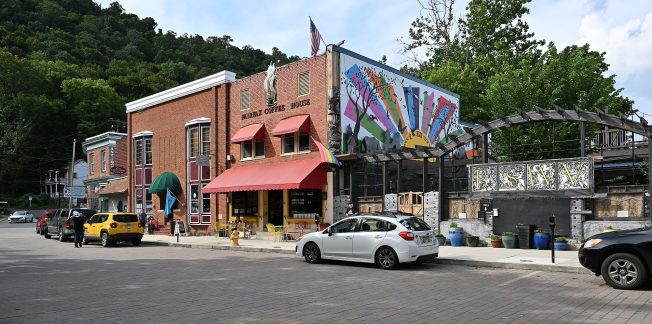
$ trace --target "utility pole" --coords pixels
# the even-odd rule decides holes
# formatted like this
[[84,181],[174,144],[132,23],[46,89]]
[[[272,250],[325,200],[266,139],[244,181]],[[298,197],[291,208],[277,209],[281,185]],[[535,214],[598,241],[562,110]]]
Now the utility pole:
[[[69,187],[72,187],[73,184],[74,168],[75,151],[76,145],[76,139],[74,139],[73,142],[73,146],[71,162],[70,168],[68,174],[69,181],[68,182]],[[72,208],[72,196],[70,196],[69,199],[69,207],[67,208]]]

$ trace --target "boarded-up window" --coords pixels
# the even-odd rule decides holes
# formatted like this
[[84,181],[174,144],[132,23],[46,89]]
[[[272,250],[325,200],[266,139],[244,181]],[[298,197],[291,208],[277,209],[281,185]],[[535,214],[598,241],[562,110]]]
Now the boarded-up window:
[[245,110],[249,109],[250,100],[250,94],[248,89],[244,89],[246,90],[242,90],[240,96],[240,110]]
[[310,73],[308,72],[303,72],[298,75],[298,96],[302,96],[306,95],[310,93]]

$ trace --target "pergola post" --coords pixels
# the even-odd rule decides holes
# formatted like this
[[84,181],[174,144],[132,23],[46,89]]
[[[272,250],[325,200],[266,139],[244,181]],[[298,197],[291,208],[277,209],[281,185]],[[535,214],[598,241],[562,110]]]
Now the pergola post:
[[585,157],[586,156],[585,145],[585,122],[581,121],[580,124],[580,139],[581,153],[581,157]]
[[387,161],[383,161],[382,164],[382,212],[386,211],[386,204],[385,199],[387,192],[387,185],[386,187],[387,181]]

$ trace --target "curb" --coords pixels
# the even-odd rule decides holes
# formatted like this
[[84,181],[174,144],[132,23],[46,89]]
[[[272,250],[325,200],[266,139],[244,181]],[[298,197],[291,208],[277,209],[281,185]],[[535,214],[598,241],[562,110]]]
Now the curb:
[[[545,265],[531,264],[522,264],[495,262],[468,260],[453,259],[447,258],[438,258],[434,260],[434,264],[455,265],[474,267],[509,269],[538,271],[557,272],[581,274],[593,274],[591,271],[582,267]],[[142,245],[162,246],[204,249],[250,252],[287,254],[295,254],[295,251],[282,249],[266,248],[244,247],[243,246],[235,247],[224,245],[196,244],[167,242],[146,241],[142,241]]]
[[460,265],[474,267],[499,268],[506,269],[528,270],[535,271],[559,272],[581,274],[593,274],[590,270],[581,267],[554,265],[526,264],[507,263],[499,262],[464,260],[444,258],[437,258],[434,262],[435,264],[454,265]]
[[278,249],[272,248],[265,248],[247,247],[243,246],[235,247],[224,245],[195,244],[183,243],[177,243],[142,241],[141,244],[147,245],[164,246],[175,247],[204,249],[223,250],[250,252],[274,253],[285,254],[295,254],[295,252],[291,250]]

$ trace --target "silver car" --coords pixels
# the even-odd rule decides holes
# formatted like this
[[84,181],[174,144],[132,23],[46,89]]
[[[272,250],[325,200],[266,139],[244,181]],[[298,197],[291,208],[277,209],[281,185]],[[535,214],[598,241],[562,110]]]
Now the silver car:
[[422,220],[416,217],[395,213],[368,213],[346,218],[332,225],[323,231],[306,234],[296,243],[296,255],[304,257],[308,263],[317,263],[324,259],[375,263],[382,268],[387,270],[395,268],[399,263],[419,263],[429,260],[434,260],[438,255],[438,246],[434,231]]
[[16,211],[8,217],[8,221],[9,223],[14,222],[33,222],[33,216],[31,212],[27,211]]

